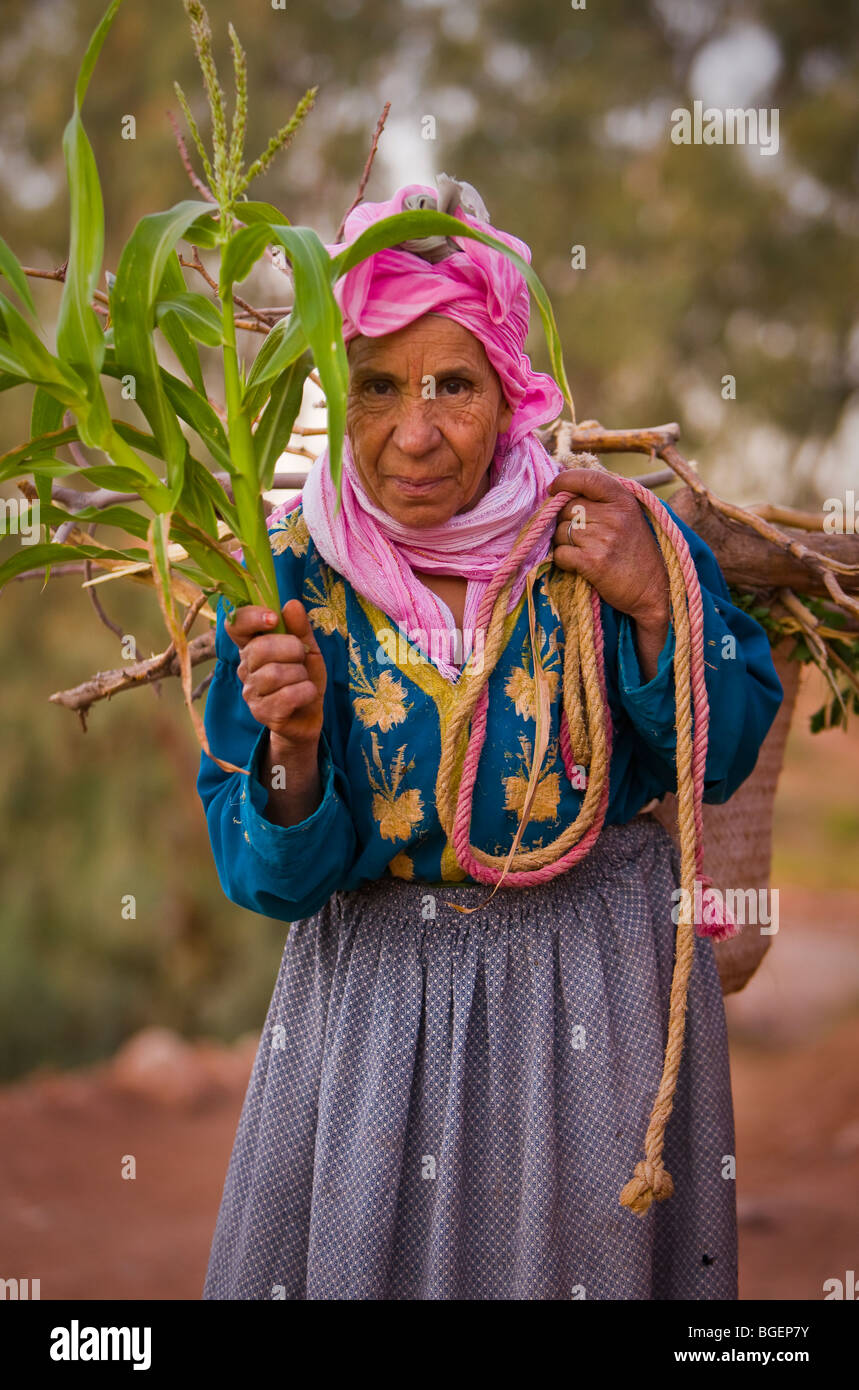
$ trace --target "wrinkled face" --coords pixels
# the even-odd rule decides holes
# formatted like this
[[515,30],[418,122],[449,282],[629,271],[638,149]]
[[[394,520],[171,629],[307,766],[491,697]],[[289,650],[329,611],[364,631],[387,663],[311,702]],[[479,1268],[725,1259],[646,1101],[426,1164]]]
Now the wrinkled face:
[[463,326],[442,315],[428,314],[393,333],[373,338],[358,336],[347,345],[350,379],[347,413],[347,430],[357,471],[370,498],[396,520],[410,526],[436,526],[476,504],[489,487],[488,474],[499,432],[507,430],[513,413],[481,342]]

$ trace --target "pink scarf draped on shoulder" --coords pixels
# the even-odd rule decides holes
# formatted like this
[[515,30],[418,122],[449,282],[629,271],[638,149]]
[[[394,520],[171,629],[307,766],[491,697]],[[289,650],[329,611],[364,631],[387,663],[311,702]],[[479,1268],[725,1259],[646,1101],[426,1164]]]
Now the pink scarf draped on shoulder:
[[[322,558],[395,622],[448,679],[455,681],[472,648],[474,622],[484,587],[510,549],[520,529],[538,507],[559,468],[532,431],[557,417],[563,408],[563,395],[551,377],[533,370],[524,349],[529,319],[529,297],[524,278],[508,258],[472,238],[462,238],[459,250],[434,263],[409,250],[397,248],[378,252],[342,277],[334,289],[343,314],[344,339],[389,334],[429,312],[446,315],[472,332],[482,343],[514,411],[509,430],[498,437],[490,473],[490,487],[475,506],[437,527],[407,527],[373,504],[358,476],[347,437],[344,443],[341,510],[335,519],[336,494],[325,449],[313,463],[301,495],[271,513],[270,524],[301,502],[309,532]],[[346,220],[343,243],[327,248],[333,254],[355,239],[367,226],[423,199],[425,205],[435,206],[436,190],[413,183],[400,188],[389,202],[360,204]],[[456,625],[449,607],[417,578],[413,568],[467,579],[462,649],[457,642]],[[466,206],[484,211],[473,189],[444,180],[455,191],[456,217],[504,241],[530,263],[528,245],[464,211]],[[511,609],[522,595],[528,570],[547,556],[553,539],[549,531],[524,560],[511,593]]]

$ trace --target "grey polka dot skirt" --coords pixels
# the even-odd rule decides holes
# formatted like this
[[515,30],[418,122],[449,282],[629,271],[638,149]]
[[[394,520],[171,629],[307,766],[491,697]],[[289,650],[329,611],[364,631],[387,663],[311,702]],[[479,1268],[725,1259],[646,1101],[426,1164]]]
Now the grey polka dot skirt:
[[606,827],[589,856],[566,874],[530,890],[500,888],[486,909],[464,916],[445,903],[481,904],[492,890],[473,883],[435,885],[389,878],[331,898],[315,916],[292,923],[240,1119],[217,1220],[203,1297],[209,1299],[710,1300],[738,1297],[733,1115],[724,1007],[711,942],[698,937],[690,982],[684,1053],[664,1151],[676,1193],[641,1217],[620,1205],[619,1194],[639,1158],[663,1063],[674,944],[671,895],[679,876],[679,854],[664,828],[647,814],[625,825]]

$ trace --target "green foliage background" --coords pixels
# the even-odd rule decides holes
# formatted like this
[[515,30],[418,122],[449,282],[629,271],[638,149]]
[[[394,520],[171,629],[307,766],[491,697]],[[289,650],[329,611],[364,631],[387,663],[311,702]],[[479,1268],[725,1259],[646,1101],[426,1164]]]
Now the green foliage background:
[[[813,509],[855,481],[855,423],[859,409],[859,159],[859,6],[844,0],[813,8],[802,0],[613,0],[578,11],[559,0],[410,0],[329,0],[274,11],[268,1],[209,0],[219,66],[229,71],[226,23],[232,18],[248,55],[251,93],[248,146],[260,148],[309,85],[320,84],[315,108],[294,147],[251,191],[331,242],[354,193],[380,107],[394,103],[366,196],[386,199],[398,183],[442,170],[477,186],[496,225],[527,240],[557,313],[578,414],[620,427],[680,419],[684,446],[716,488],[739,502],[768,498]],[[95,707],[85,736],[72,715],[46,703],[49,692],[119,663],[116,640],[97,620],[74,579],[53,579],[50,595],[28,580],[0,594],[3,834],[0,843],[0,1076],[11,1077],[39,1064],[66,1066],[99,1057],[147,1021],[227,1037],[262,1023],[285,929],[230,904],[220,892],[194,783],[198,754],[176,681]],[[166,119],[177,78],[205,120],[198,74],[181,0],[125,0],[91,85],[85,114],[105,193],[108,268],[140,217],[192,195]],[[60,146],[78,64],[104,0],[4,0],[0,55],[0,232],[24,262],[49,268],[66,257],[66,201]],[[779,107],[781,150],[770,158],[727,146],[677,147],[668,138],[670,110],[692,104],[701,50],[731,34],[752,55],[763,31],[777,45],[778,71],[741,106]],[[103,601],[145,654],[166,644],[154,596],[115,586]],[[0,423],[0,450],[28,437],[26,393],[6,393]],[[44,324],[55,319],[58,287],[36,282],[32,287]],[[720,382],[726,372],[737,377],[737,401],[721,401]],[[587,271],[570,269],[571,246],[586,246]],[[536,314],[532,350],[536,365],[547,367]],[[136,117],[136,140],[121,139],[122,116]],[[136,895],[136,919],[122,919],[121,898]],[[436,141],[420,139],[425,116],[436,118]]]

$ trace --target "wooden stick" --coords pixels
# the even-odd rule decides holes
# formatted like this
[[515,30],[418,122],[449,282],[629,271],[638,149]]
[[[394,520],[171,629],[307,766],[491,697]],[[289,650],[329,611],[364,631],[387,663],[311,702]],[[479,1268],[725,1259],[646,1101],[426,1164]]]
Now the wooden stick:
[[[799,532],[777,533],[779,541],[774,541],[712,507],[707,497],[697,490],[684,488],[670,495],[670,506],[713,550],[726,581],[733,585],[759,591],[783,587],[815,596],[831,595],[832,591],[825,582],[826,568],[809,563],[810,557],[844,564],[848,571],[841,583],[848,592],[859,592],[859,573],[852,566],[859,558],[859,536]],[[849,606],[836,599],[840,608],[850,611]]]
[[[128,689],[137,687],[168,676],[181,676],[178,658],[171,645],[165,651],[152,658],[128,664],[122,668],[97,673],[89,680],[71,690],[59,691],[50,695],[49,701],[73,710],[86,712],[92,704]],[[192,666],[215,657],[215,632],[210,631],[193,638],[188,645]]]
[[391,107],[391,102],[386,102],[377,123],[370,149],[359,184],[358,191],[355,198],[343,218],[336,236],[336,242],[340,242],[344,234],[345,223],[353,210],[362,201],[377,150],[379,140]]
[[764,519],[775,524],[814,531],[824,531],[824,520],[823,515],[770,503],[759,503],[747,508]]
[[680,425],[674,422],[646,429],[607,430],[594,420],[586,420],[572,426],[568,444],[573,451],[593,449],[599,452],[641,452],[658,455],[665,448],[676,443],[680,436]]

